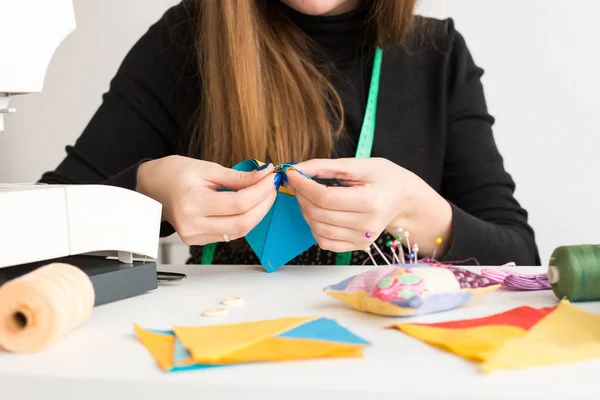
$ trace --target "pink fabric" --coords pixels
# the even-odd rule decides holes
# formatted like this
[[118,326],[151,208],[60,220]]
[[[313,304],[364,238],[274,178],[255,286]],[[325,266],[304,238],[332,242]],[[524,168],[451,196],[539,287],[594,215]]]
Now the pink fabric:
[[387,275],[392,273],[397,267],[379,267],[367,272],[358,275],[353,278],[348,284],[345,289],[347,292],[364,291],[375,286],[381,279]]

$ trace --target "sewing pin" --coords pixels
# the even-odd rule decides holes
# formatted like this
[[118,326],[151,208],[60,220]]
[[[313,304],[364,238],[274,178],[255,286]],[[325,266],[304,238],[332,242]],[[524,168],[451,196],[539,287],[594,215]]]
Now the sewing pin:
[[404,252],[404,248],[402,244],[402,239],[400,236],[397,241],[398,243],[398,247],[399,257],[401,261],[401,264],[404,264],[406,261]]
[[378,265],[371,252],[371,251],[370,247],[367,247],[364,251],[368,254],[370,258],[374,265],[374,266],[378,266]]
[[391,266],[392,265],[387,258],[380,249],[375,242],[371,244],[375,247],[375,248],[377,251],[385,261],[387,264]]
[[418,261],[418,255],[419,247],[417,243],[413,243],[412,252],[413,255],[414,253],[414,263],[416,264]]
[[[395,239],[392,243],[392,251],[395,258],[398,264],[402,265],[404,262],[403,254],[402,255],[402,258],[400,258],[400,254],[399,252],[402,252],[403,253],[402,248],[402,245],[396,240]],[[397,253],[396,250],[399,249],[398,251],[400,251]]]
[[439,246],[442,242],[442,238],[438,237],[435,240],[435,245],[432,258],[434,260],[436,260],[436,256],[437,250]]
[[406,247],[409,252],[411,251],[411,247],[409,239],[409,232],[404,230],[403,235],[406,240]]
[[396,249],[398,245],[398,241],[397,240],[391,241],[391,240],[386,242],[386,246],[389,247],[392,253],[394,259],[398,264],[402,264],[396,253],[395,249]]

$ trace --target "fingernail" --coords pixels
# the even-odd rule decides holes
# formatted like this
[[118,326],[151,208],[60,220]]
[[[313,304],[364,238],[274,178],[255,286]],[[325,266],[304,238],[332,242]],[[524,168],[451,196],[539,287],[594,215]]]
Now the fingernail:
[[272,164],[270,163],[266,164],[265,164],[258,168],[257,171],[261,171],[267,168]]

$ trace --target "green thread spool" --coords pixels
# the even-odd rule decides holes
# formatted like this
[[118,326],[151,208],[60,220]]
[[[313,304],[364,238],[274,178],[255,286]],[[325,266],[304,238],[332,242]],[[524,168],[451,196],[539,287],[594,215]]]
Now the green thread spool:
[[560,299],[567,299],[572,302],[583,301],[593,301],[600,300],[600,245],[578,245],[576,246],[562,246],[555,249],[550,258],[550,265],[548,271],[548,279],[554,293]]

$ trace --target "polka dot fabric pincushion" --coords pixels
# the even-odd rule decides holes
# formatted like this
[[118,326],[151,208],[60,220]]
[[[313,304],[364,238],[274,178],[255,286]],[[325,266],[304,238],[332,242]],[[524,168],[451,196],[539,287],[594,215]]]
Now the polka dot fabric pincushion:
[[499,285],[480,275],[460,268],[453,267],[443,268],[431,266],[413,265],[379,267],[367,272],[354,276],[334,285],[324,288],[325,293],[359,311],[386,316],[413,316],[450,310],[467,304],[480,296],[498,289]]

